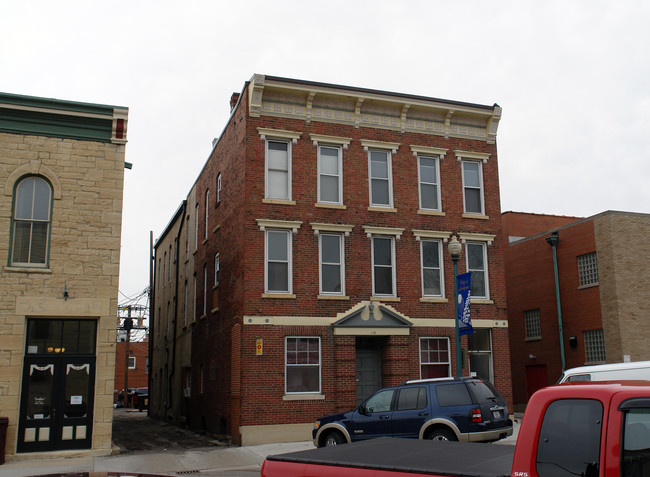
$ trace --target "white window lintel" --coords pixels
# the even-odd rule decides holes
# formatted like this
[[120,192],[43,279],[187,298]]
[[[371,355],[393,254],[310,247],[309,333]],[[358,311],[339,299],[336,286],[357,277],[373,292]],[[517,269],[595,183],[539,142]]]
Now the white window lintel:
[[454,150],[456,157],[459,162],[463,159],[480,160],[485,164],[492,154],[478,152],[458,150]]
[[496,235],[489,234],[471,233],[460,233],[459,231],[458,235],[462,243],[466,243],[468,241],[487,242],[488,245],[491,245],[493,240],[496,238]]
[[379,227],[377,226],[363,226],[365,232],[370,239],[374,235],[387,235],[394,236],[398,239],[400,239],[402,234],[405,229],[403,228]]
[[256,219],[256,220],[261,231],[265,231],[267,228],[280,229],[290,229],[295,235],[303,222],[301,221],[288,221],[268,219]]
[[393,153],[396,153],[398,148],[400,147],[400,143],[389,142],[372,140],[365,139],[361,139],[360,142],[363,147],[365,152],[367,152],[371,149],[380,149],[389,150]]
[[266,128],[258,127],[257,130],[260,135],[261,139],[266,140],[267,138],[272,139],[278,139],[291,140],[295,144],[300,137],[302,133],[293,131]]
[[412,232],[418,242],[422,239],[440,239],[444,241],[442,242],[447,242],[449,238],[452,234],[452,232],[446,231],[438,231],[422,230],[418,230],[414,229]]
[[313,142],[314,146],[323,145],[330,145],[343,146],[344,149],[347,149],[349,145],[353,138],[342,137],[336,136],[331,136],[319,134],[310,133],[310,137]]
[[315,223],[310,223],[315,235],[319,235],[319,233],[325,232],[329,232],[344,233],[347,237],[353,229],[355,225],[337,224]]
[[414,156],[422,155],[429,156],[436,156],[443,160],[448,150],[449,149],[443,148],[414,145],[409,145],[412,151]]

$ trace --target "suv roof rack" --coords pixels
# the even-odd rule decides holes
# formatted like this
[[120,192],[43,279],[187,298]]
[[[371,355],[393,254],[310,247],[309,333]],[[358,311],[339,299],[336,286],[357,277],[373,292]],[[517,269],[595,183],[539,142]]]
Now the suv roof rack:
[[471,377],[467,376],[465,377],[453,377],[431,378],[405,381],[403,384],[425,383],[430,382],[449,381],[458,380],[464,380],[471,379]]

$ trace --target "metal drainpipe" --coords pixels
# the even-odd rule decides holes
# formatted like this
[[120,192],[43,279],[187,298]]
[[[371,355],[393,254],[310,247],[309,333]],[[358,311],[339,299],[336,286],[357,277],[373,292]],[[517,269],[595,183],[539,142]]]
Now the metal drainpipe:
[[560,344],[561,364],[562,372],[564,372],[566,367],[565,360],[565,356],[563,336],[563,328],[559,282],[557,255],[557,245],[559,241],[559,236],[558,232],[552,232],[551,236],[546,238],[547,243],[552,246],[555,283],[556,298],[558,321]]

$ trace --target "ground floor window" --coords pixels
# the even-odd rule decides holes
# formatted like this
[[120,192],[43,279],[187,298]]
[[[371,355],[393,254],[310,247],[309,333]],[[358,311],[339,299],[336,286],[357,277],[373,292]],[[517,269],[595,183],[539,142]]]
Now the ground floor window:
[[451,376],[450,370],[449,338],[420,338],[420,374],[422,379],[445,377]]
[[285,385],[286,393],[321,393],[321,363],[320,338],[316,337],[286,337],[285,346]]
[[468,335],[468,348],[470,363],[470,372],[477,377],[493,382],[494,380],[493,373],[492,354],[491,329],[485,329],[475,328],[473,333]]
[[584,331],[585,353],[586,363],[600,362],[604,362],[606,361],[604,337],[602,328],[597,330],[590,330]]

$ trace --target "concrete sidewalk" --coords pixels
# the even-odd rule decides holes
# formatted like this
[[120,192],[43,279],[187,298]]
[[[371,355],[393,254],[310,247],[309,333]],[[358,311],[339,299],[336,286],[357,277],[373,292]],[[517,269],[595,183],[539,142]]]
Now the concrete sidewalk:
[[272,444],[242,447],[213,447],[171,452],[152,452],[132,453],[101,457],[84,457],[60,459],[12,461],[0,466],[0,477],[53,476],[69,474],[96,474],[92,477],[111,475],[130,475],[147,474],[173,476],[192,474],[198,474],[202,476],[259,476],[263,461],[269,455],[285,453],[314,448],[311,441],[290,443]]

